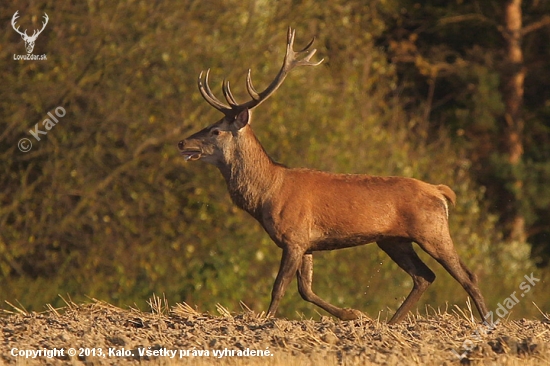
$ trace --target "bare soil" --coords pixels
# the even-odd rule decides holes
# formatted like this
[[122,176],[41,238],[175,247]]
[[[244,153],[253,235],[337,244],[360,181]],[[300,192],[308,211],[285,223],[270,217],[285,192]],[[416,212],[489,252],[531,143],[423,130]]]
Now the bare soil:
[[30,313],[18,308],[0,317],[2,340],[0,352],[0,364],[89,365],[156,364],[229,365],[439,365],[481,364],[502,365],[550,365],[550,317],[541,313],[541,320],[503,320],[493,329],[473,322],[468,311],[438,312],[424,316],[411,314],[407,320],[397,325],[389,326],[383,322],[366,318],[355,321],[340,321],[325,316],[318,320],[290,320],[266,318],[243,307],[243,313],[234,314],[219,306],[220,315],[200,314],[184,303],[170,308],[165,300],[154,297],[150,300],[151,312],[145,312],[134,309],[123,309],[98,301],[80,306],[69,302],[64,309],[52,309],[43,313]]

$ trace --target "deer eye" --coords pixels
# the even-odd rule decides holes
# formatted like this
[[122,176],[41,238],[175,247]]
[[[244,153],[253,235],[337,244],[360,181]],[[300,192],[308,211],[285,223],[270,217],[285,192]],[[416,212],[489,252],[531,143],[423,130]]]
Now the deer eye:
[[211,134],[215,136],[218,136],[220,134],[220,130],[218,129],[213,129],[212,131],[211,129]]

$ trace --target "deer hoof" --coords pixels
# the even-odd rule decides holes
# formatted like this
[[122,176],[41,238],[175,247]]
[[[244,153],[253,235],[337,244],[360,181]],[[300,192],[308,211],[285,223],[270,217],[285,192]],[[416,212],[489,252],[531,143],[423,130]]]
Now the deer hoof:
[[339,317],[342,320],[355,320],[365,316],[364,315],[364,314],[357,310],[349,308],[344,308],[346,309],[342,309],[342,311]]

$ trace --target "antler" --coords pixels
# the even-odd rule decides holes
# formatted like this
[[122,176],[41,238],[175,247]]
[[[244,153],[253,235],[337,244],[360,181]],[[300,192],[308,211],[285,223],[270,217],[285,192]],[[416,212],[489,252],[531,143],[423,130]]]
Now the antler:
[[19,31],[19,27],[18,25],[16,29],[16,19],[19,18],[18,11],[16,11],[12,18],[12,25],[13,29],[23,37],[26,39],[36,39],[40,33],[44,30],[48,22],[49,18],[45,12],[44,19],[45,17],[45,22],[43,22],[43,26],[41,30],[40,31],[34,30],[32,36],[28,36],[26,32],[26,28],[24,32]]
[[315,63],[309,61],[318,50],[314,49],[309,50],[315,39],[314,37],[303,50],[297,52],[293,50],[295,35],[295,30],[289,27],[287,35],[287,44],[286,51],[282,67],[277,75],[270,85],[263,92],[257,92],[252,83],[251,76],[251,71],[249,68],[246,80],[246,86],[248,94],[253,98],[249,101],[241,104],[237,103],[230,89],[229,81],[224,79],[222,86],[222,91],[228,104],[222,102],[214,96],[208,84],[209,70],[207,70],[203,81],[203,72],[200,73],[198,80],[198,87],[204,99],[212,106],[226,115],[234,116],[240,111],[246,108],[251,109],[256,107],[271,96],[279,87],[283,82],[289,72],[296,67],[301,66],[317,66],[325,60],[323,59]]
[[[48,22],[49,18],[47,14],[45,13],[43,17],[45,18],[45,22],[43,22],[43,26],[41,30],[39,31],[34,31],[32,36],[30,37],[32,38],[36,38],[45,28]],[[35,34],[36,32],[36,36]]]
[[19,32],[19,27],[18,25],[16,29],[16,19],[19,17],[18,12],[17,10],[16,13],[13,15],[11,24],[12,24],[13,29],[22,36],[28,37],[25,29],[25,31],[23,34],[20,30]]

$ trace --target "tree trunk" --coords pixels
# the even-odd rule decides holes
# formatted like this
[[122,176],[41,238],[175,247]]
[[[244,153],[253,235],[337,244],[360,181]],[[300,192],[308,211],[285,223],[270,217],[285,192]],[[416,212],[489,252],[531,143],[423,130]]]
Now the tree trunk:
[[504,153],[511,168],[512,174],[512,189],[509,193],[509,197],[504,197],[507,201],[507,213],[505,217],[505,225],[507,229],[507,239],[525,241],[526,237],[525,220],[520,210],[523,187],[523,178],[517,175],[517,166],[521,164],[523,153],[523,137],[524,123],[522,115],[522,110],[524,89],[525,69],[523,62],[522,41],[522,17],[521,0],[509,0],[505,6],[505,21],[504,37],[507,43],[506,66],[506,71],[503,77],[504,87],[503,94],[505,106],[505,119],[506,125],[504,131]]

